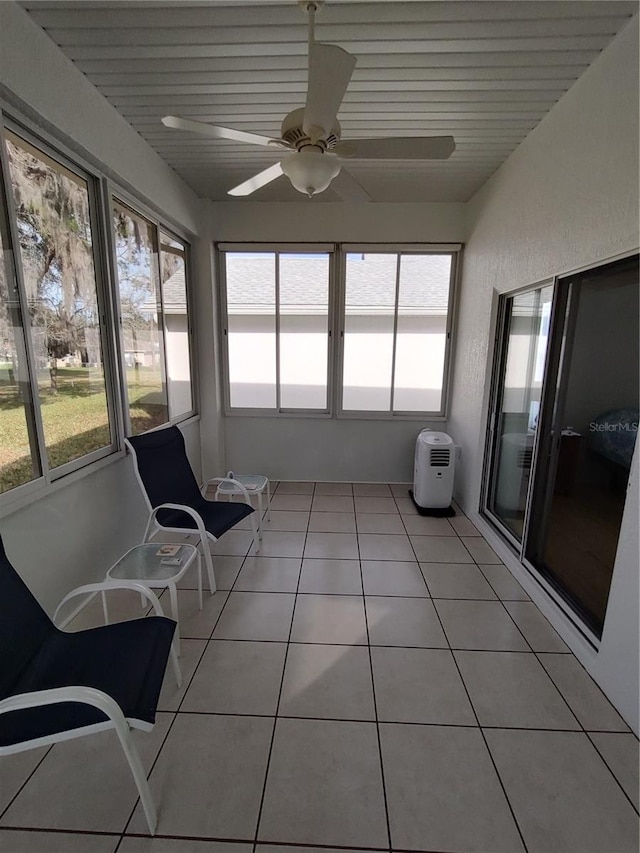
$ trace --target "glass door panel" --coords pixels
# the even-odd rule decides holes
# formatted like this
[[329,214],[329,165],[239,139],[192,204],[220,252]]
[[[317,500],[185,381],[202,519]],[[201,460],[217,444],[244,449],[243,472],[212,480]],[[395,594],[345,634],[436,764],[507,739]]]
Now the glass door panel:
[[494,426],[492,441],[492,459],[490,469],[487,508],[510,532],[518,542],[522,540],[527,500],[546,358],[553,293],[553,285],[547,286],[511,297],[506,300],[503,319],[504,341],[496,391]]
[[569,306],[553,427],[545,442],[550,451],[543,454],[548,463],[538,468],[526,555],[531,562],[573,608],[598,637],[602,632],[637,431],[639,412],[639,313],[638,260],[636,256],[560,280],[558,288],[569,293]]

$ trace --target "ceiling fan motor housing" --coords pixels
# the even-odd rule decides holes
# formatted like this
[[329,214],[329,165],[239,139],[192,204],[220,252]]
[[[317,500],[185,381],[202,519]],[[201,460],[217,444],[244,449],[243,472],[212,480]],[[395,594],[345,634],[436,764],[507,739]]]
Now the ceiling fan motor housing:
[[329,135],[316,141],[312,140],[310,136],[303,130],[303,125],[305,109],[299,108],[289,113],[284,119],[281,126],[281,138],[294,148],[299,151],[307,146],[315,146],[319,148],[323,151],[332,149],[339,142],[341,134],[340,126],[337,120]]

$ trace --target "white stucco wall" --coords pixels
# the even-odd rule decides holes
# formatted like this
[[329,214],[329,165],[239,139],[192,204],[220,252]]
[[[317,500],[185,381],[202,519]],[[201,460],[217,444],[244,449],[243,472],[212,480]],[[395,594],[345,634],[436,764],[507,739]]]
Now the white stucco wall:
[[[412,479],[413,453],[416,435],[423,427],[445,430],[446,424],[439,422],[257,417],[234,417],[225,419],[226,465],[233,470],[256,470],[276,479],[358,481],[407,481]],[[209,232],[213,241],[296,242],[463,242],[466,234],[466,205],[457,203],[411,204],[362,204],[358,205],[305,202],[297,203],[235,202],[211,203]]]
[[[201,217],[201,201],[129,126],[21,8],[10,2],[0,2],[0,96],[79,153],[102,167],[184,229],[197,233]],[[146,521],[146,513],[129,458],[120,458],[85,476],[55,489],[52,493],[9,514],[0,514],[0,531],[12,562],[43,605],[50,611],[68,590],[85,582],[102,578],[112,562],[141,537]],[[185,426],[187,445],[195,470],[200,469],[200,433],[198,421]],[[204,290],[205,309],[211,293],[211,267],[206,265],[196,268],[200,276],[198,291]],[[206,328],[201,340],[206,351]]]
[[[493,315],[497,293],[534,283],[638,248],[638,21],[637,16],[600,56],[470,203],[469,230],[462,281],[453,392],[449,429],[456,442],[462,445],[462,465],[456,488],[457,500],[476,518],[479,502],[488,389],[493,343]],[[623,520],[603,638],[598,655],[585,644],[548,598],[528,582],[526,587],[637,733],[638,723],[638,446]],[[507,550],[498,546],[506,561],[522,576]]]

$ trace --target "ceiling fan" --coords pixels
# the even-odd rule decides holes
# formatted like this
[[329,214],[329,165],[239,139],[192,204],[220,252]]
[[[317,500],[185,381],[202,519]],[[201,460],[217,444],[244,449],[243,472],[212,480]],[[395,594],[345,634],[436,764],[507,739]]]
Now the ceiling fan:
[[283,175],[287,176],[294,188],[310,197],[325,190],[340,175],[333,188],[344,201],[370,201],[369,194],[342,165],[342,158],[358,160],[427,160],[448,158],[456,148],[453,136],[376,138],[341,141],[341,133],[337,115],[356,64],[357,59],[339,46],[314,42],[315,14],[323,0],[298,0],[308,15],[308,87],[305,107],[293,110],[283,119],[280,138],[273,138],[174,116],[165,116],[161,122],[168,127],[251,144],[281,148],[291,152],[279,161],[228,191],[231,196],[247,196]]

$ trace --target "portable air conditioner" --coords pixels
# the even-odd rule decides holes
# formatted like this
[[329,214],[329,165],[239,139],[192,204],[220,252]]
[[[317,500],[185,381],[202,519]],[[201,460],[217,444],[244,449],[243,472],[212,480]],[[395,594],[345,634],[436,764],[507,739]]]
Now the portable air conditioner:
[[444,433],[424,429],[419,433],[416,443],[415,453],[413,498],[418,507],[429,510],[446,510],[451,506],[454,478],[455,448],[452,438]]

